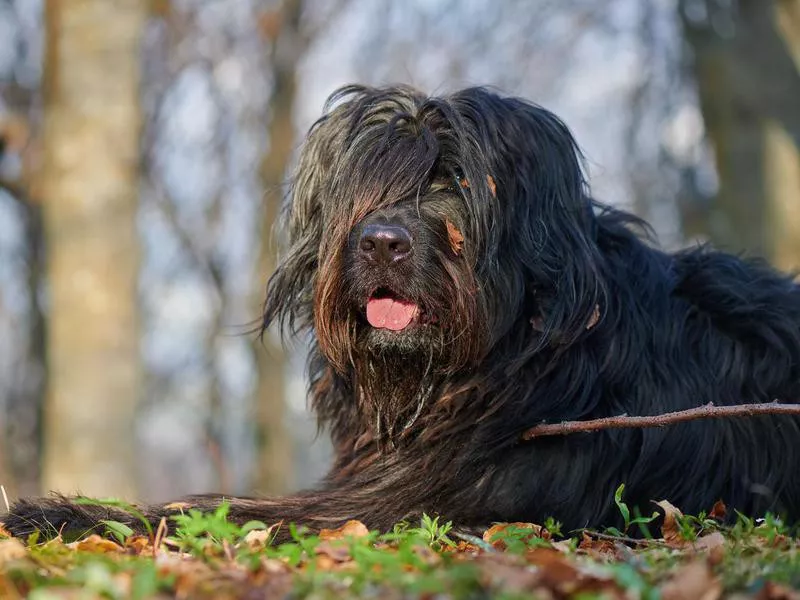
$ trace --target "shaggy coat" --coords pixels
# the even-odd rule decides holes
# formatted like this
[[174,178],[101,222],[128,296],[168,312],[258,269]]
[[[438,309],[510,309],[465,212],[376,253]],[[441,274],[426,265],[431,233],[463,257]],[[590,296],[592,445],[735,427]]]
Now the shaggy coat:
[[[584,176],[580,153],[567,127],[551,113],[531,103],[476,87],[441,97],[428,97],[408,87],[348,87],[331,96],[324,116],[312,127],[300,156],[286,217],[290,244],[268,286],[263,327],[277,322],[288,332],[312,335],[309,402],[335,445],[335,465],[318,488],[289,497],[269,499],[231,498],[233,520],[294,521],[315,528],[336,526],[353,517],[379,530],[427,511],[469,528],[497,521],[561,521],[567,529],[617,524],[614,490],[624,482],[626,502],[650,513],[652,500],[667,499],[689,513],[708,509],[718,500],[751,515],[774,510],[795,521],[800,516],[800,419],[788,415],[694,421],[656,429],[620,429],[521,441],[521,433],[537,424],[621,415],[652,415],[704,405],[796,401],[800,396],[800,288],[767,265],[701,247],[669,255],[653,247],[638,219],[592,201]],[[74,505],[67,497],[19,501],[5,519],[5,527],[20,536],[35,528],[85,530],[110,517],[137,527],[137,520],[116,510]],[[202,495],[184,501],[209,510],[220,498]],[[153,522],[170,513],[170,507],[152,506],[142,509]]]

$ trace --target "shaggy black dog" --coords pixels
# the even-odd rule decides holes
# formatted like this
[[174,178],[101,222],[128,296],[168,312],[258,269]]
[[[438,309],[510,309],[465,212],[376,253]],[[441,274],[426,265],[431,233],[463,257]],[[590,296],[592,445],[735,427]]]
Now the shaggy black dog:
[[[670,255],[652,248],[633,232],[644,228],[635,218],[595,203],[589,195],[577,146],[563,122],[537,105],[476,88],[433,99],[406,87],[381,88],[348,87],[333,95],[326,114],[312,128],[299,161],[287,216],[291,244],[268,288],[264,325],[280,321],[289,331],[313,333],[310,398],[321,425],[329,429],[336,449],[335,466],[318,489],[279,499],[230,499],[234,520],[297,521],[314,528],[334,526],[354,517],[378,529],[428,511],[465,526],[482,526],[494,521],[540,521],[551,515],[569,528],[616,523],[613,490],[624,482],[627,502],[651,511],[650,501],[665,498],[691,513],[710,508],[717,499],[750,515],[773,509],[796,521],[800,513],[800,419],[788,415],[695,421],[658,429],[621,429],[521,441],[522,432],[540,423],[621,415],[653,415],[713,403],[723,405],[800,399],[800,288],[767,266],[703,248]],[[18,536],[35,528],[83,530],[108,517],[137,526],[136,520],[117,511],[78,506],[58,497],[17,502],[4,522]],[[220,498],[205,496],[186,500],[204,509],[215,506]],[[152,506],[142,509],[153,521],[170,512],[168,507]]]

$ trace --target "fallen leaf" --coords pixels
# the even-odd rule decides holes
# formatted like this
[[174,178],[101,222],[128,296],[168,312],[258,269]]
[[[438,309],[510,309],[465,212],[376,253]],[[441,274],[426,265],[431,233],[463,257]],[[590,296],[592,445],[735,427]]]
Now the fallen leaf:
[[272,533],[272,526],[268,529],[258,529],[247,532],[243,539],[244,544],[251,550],[256,551],[263,549],[270,544]]
[[578,546],[579,549],[594,554],[612,554],[616,554],[617,550],[615,545],[611,540],[598,538],[592,536],[585,532],[583,532],[581,541]]
[[569,584],[575,583],[580,577],[580,572],[574,564],[559,551],[546,548],[534,548],[527,552],[525,557],[529,563],[535,565],[541,569],[541,577],[548,587],[555,588],[561,586],[566,583]]
[[722,586],[719,580],[712,572],[706,561],[700,560],[681,566],[660,588],[662,600],[716,600],[721,596]]
[[530,539],[539,537],[547,539],[551,537],[548,531],[541,526],[536,524],[524,522],[515,522],[511,523],[497,523],[485,531],[483,535],[483,540],[487,543],[491,544],[496,550],[505,550],[507,546],[501,535],[508,530],[530,530],[531,533],[521,538],[521,541],[528,542]]
[[756,600],[800,600],[800,593],[782,585],[767,581],[756,596]]
[[718,500],[714,505],[709,513],[709,517],[720,521],[724,520],[727,514],[727,508],[722,500]]
[[[520,593],[537,591],[541,583],[540,572],[527,566],[517,557],[505,554],[484,554],[477,563],[480,568],[482,582],[485,587],[515,593]],[[538,595],[545,597],[542,593]]]
[[154,549],[148,537],[141,535],[129,536],[125,541],[125,548],[134,554],[138,555],[146,553],[152,553]]
[[448,240],[453,253],[457,255],[462,251],[464,239],[463,235],[459,229],[448,219],[446,219],[446,225],[448,236]]
[[326,556],[335,562],[343,562],[351,560],[350,550],[348,546],[341,543],[337,544],[333,544],[330,542],[336,540],[331,540],[329,541],[322,541],[315,547],[314,551],[317,555]]
[[100,553],[119,553],[124,552],[124,548],[118,544],[97,534],[93,534],[84,539],[67,545],[69,547],[81,551]]
[[351,520],[346,522],[343,526],[337,529],[321,529],[319,536],[320,540],[336,540],[348,537],[353,537],[357,538],[366,536],[370,533],[365,525],[359,521],[355,520]]
[[713,532],[698,538],[692,545],[695,550],[706,551],[712,551],[720,548],[724,548],[725,542],[724,536],[719,532]]
[[666,543],[675,546],[683,546],[685,542],[680,533],[676,517],[682,517],[683,515],[679,509],[666,500],[662,500],[654,503],[661,508],[664,513],[664,519],[661,528],[663,538]]
[[0,566],[7,562],[25,557],[27,552],[23,543],[19,539],[11,538],[10,539],[0,540]]
[[3,523],[1,521],[0,524],[0,537],[3,537],[10,538],[14,536],[5,528]]
[[576,563],[557,550],[546,548],[535,548],[528,551],[525,557],[529,563],[538,567],[538,571],[541,585],[555,592],[560,597],[583,594],[608,598],[624,598],[624,591],[613,578],[581,571]]
[[163,509],[168,510],[179,511],[183,512],[185,510],[192,508],[191,504],[185,502],[177,501],[179,502],[174,502],[164,505]]

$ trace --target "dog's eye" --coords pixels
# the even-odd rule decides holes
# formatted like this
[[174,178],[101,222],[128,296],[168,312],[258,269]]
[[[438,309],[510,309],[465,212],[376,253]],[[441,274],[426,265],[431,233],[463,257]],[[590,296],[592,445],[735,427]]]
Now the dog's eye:
[[464,175],[462,170],[458,168],[455,168],[452,173],[452,177],[450,187],[451,190],[457,193],[460,193],[462,189],[465,189],[469,187],[468,182]]

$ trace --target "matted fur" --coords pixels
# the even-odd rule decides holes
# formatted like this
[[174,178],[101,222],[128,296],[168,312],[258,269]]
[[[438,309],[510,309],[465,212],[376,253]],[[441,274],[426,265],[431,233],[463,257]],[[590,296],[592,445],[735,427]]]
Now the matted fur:
[[[520,433],[539,423],[620,415],[652,415],[713,403],[793,402],[800,397],[800,290],[791,280],[758,261],[748,261],[703,247],[672,254],[658,251],[634,232],[645,230],[635,218],[593,202],[584,179],[579,151],[566,126],[550,112],[525,101],[476,87],[433,99],[407,87],[348,87],[334,94],[324,116],[312,127],[299,161],[287,214],[290,245],[269,285],[263,325],[279,322],[293,334],[311,332],[310,399],[322,427],[329,429],[336,449],[335,465],[319,488],[280,499],[231,499],[233,520],[296,521],[314,528],[335,526],[352,517],[381,530],[425,512],[439,514],[461,526],[482,526],[494,521],[536,521],[552,516],[569,528],[616,524],[613,491],[625,482],[627,502],[649,512],[651,500],[666,498],[690,513],[710,508],[717,499],[750,515],[773,509],[796,521],[800,514],[800,419],[786,416],[697,421],[658,429],[613,430],[520,442]],[[18,536],[37,528],[83,530],[104,517],[138,525],[119,511],[74,505],[67,497],[17,502],[4,522]],[[359,240],[370,222],[401,226],[414,241],[406,258],[383,266],[369,261]],[[368,325],[363,310],[369,298],[382,290],[420,306],[419,321],[397,333]],[[205,510],[217,505],[219,497],[203,496],[184,500]],[[154,522],[171,509],[153,505],[142,510]]]

